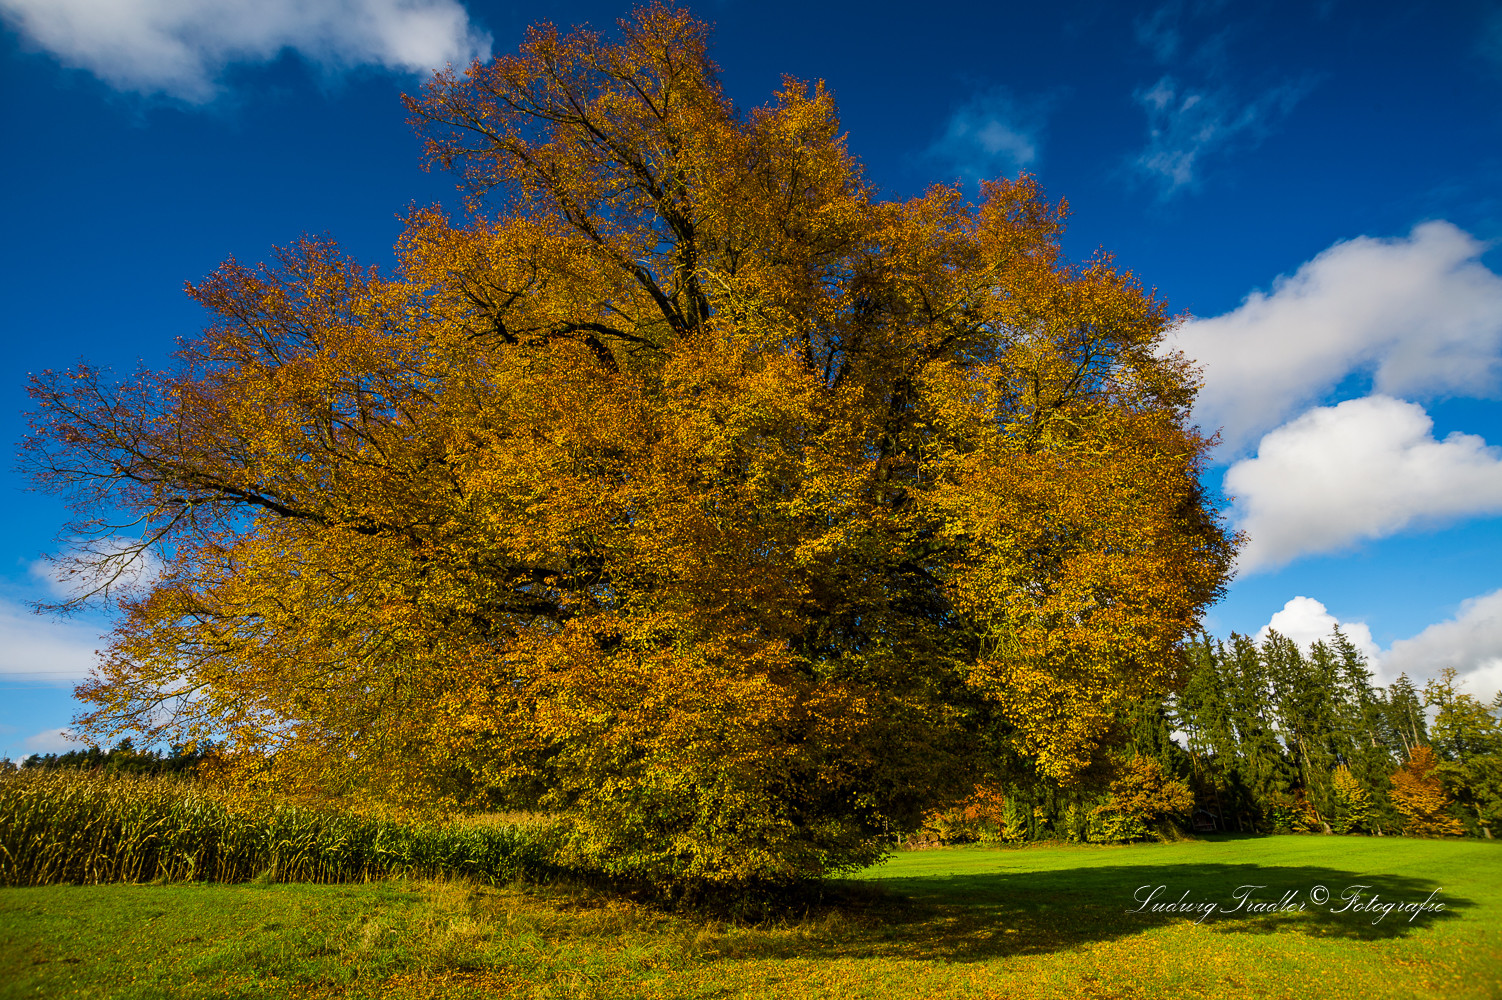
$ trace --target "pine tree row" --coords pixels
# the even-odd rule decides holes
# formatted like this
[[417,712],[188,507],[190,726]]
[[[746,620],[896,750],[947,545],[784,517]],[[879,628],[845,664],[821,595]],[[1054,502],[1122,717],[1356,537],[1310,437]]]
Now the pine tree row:
[[1419,691],[1404,674],[1385,689],[1375,685],[1365,657],[1338,629],[1328,641],[1314,643],[1307,655],[1294,641],[1270,631],[1261,642],[1234,633],[1227,643],[1204,638],[1189,648],[1191,671],[1182,694],[1166,703],[1164,715],[1180,736],[1201,824],[1232,831],[1316,831],[1344,833],[1487,836],[1502,814],[1502,695],[1489,706],[1457,690],[1455,670],[1447,669]]
[[1188,646],[1188,678],[1177,696],[1143,698],[1121,717],[1119,750],[1083,781],[1067,787],[1021,778],[981,790],[963,806],[930,815],[924,828],[910,843],[1055,839],[1107,842],[1173,837],[1182,832],[1310,833],[1487,837],[1502,820],[1502,693],[1488,705],[1457,689],[1456,671],[1447,668],[1420,690],[1403,674],[1385,689],[1375,684],[1365,656],[1338,630],[1306,652],[1288,638],[1271,631],[1260,641],[1235,633],[1226,642],[1205,637]]

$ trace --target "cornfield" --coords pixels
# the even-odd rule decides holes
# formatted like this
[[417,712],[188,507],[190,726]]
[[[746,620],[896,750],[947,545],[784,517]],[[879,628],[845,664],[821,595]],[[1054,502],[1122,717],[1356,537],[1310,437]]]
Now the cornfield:
[[95,775],[86,771],[20,771],[0,776],[0,886],[196,880],[227,882],[262,880],[332,883],[404,877],[464,876],[493,883],[552,874],[550,839],[545,826],[407,824],[256,799],[240,800],[182,778]]

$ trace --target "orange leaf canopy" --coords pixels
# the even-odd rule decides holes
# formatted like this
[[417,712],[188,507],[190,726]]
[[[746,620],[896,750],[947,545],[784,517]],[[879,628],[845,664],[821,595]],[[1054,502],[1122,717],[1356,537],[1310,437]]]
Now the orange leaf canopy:
[[[392,279],[356,266],[325,242],[302,242],[268,268],[229,263],[190,292],[218,318],[171,369],[116,386],[90,368],[38,380],[30,458],[44,484],[73,493],[85,536],[104,511],[126,510],[167,565],[148,592],[130,597],[107,664],[85,689],[95,732],[167,726],[179,738],[214,736],[273,772],[414,801],[529,803],[573,817],[571,848],[607,869],[723,881],[806,876],[871,860],[883,841],[999,770],[1025,762],[1062,781],[1089,765],[1123,699],[1175,683],[1181,643],[1225,582],[1233,543],[1196,482],[1207,441],[1186,423],[1196,377],[1184,358],[1162,348],[1166,309],[1104,256],[1072,266],[1058,252],[1064,209],[1046,204],[1030,178],[986,184],[973,205],[953,186],[901,203],[878,200],[849,153],[828,91],[789,80],[768,106],[743,114],[725,98],[706,53],[708,29],[682,11],[653,6],[622,25],[616,38],[535,28],[518,54],[437,77],[409,107],[433,163],[462,174],[477,214],[465,225],[430,210],[410,215]],[[123,550],[109,541],[82,551],[95,570]]]

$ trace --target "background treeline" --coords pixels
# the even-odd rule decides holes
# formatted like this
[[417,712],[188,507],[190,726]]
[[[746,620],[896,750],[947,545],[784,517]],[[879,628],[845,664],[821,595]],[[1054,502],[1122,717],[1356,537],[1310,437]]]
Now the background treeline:
[[[164,750],[137,750],[132,739],[126,738],[108,750],[93,746],[58,754],[32,754],[21,760],[18,766],[30,770],[80,769],[111,774],[163,775],[168,774],[189,775],[214,754],[215,746],[211,741],[204,741],[191,749],[175,744]],[[0,771],[8,771],[17,766],[8,758],[0,759]]]
[[1141,700],[1121,715],[1122,749],[1092,780],[1070,788],[1022,781],[981,791],[961,808],[933,814],[911,844],[975,840],[1016,842],[1043,839],[1109,842],[1178,835],[1184,831],[1350,833],[1354,834],[1489,837],[1502,816],[1502,694],[1488,704],[1457,690],[1455,671],[1447,670],[1419,690],[1404,674],[1385,689],[1375,685],[1364,655],[1339,631],[1304,654],[1296,643],[1272,631],[1260,642],[1235,633],[1225,642],[1204,637],[1189,647],[1189,675],[1181,695]]

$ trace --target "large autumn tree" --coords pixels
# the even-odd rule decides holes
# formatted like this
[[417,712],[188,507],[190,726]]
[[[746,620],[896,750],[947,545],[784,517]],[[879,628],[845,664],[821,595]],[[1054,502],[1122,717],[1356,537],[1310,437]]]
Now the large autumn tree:
[[943,184],[908,202],[879,201],[848,151],[829,92],[790,80],[767,106],[742,113],[726,99],[707,54],[708,29],[684,11],[656,5],[621,23],[616,37],[533,28],[519,54],[437,76],[408,107],[434,164],[460,173],[471,197],[469,222],[415,210],[399,243],[400,271],[386,278],[314,240],[281,252],[274,267],[228,263],[190,291],[217,319],[168,369],[118,383],[92,367],[38,378],[28,458],[43,485],[72,495],[83,576],[98,581],[144,546],[166,567],[144,592],[128,593],[107,661],[79,693],[95,707],[80,723],[101,739],[122,729],[219,741],[250,773],[415,801],[532,803],[570,819],[569,850],[590,863],[665,879],[795,878],[868,862],[894,834],[1000,769],[1027,766],[1064,781],[1091,764],[1123,701],[1177,682],[1183,641],[1226,580],[1232,541],[1196,481],[1209,442],[1186,419],[1197,381],[1186,359],[1163,348],[1166,307],[1104,256],[1070,265],[1058,249],[1064,215],[1026,178],[982,185],[978,202]]

